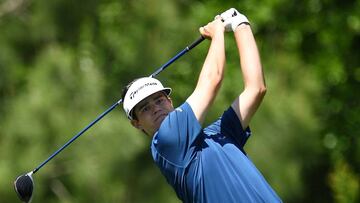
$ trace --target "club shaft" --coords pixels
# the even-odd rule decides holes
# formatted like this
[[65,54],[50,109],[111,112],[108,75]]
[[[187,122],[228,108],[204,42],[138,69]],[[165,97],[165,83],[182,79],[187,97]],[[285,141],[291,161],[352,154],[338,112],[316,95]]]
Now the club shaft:
[[[34,174],[52,159],[67,147],[90,128],[100,120],[106,115],[123,102],[121,98],[119,101],[118,101],[101,114],[94,120],[88,125],[79,132],[61,147],[57,150],[49,157],[33,170],[32,173]],[[202,42],[205,38],[202,36],[195,41],[177,54],[166,63],[158,69],[152,74],[151,73],[150,77],[154,77],[164,70],[171,64],[183,55],[196,46]]]
[[154,77],[164,70],[171,64],[183,55],[189,51],[200,43],[205,39],[203,36],[200,36],[199,38],[190,45],[186,47],[176,55],[172,58],[166,63],[155,71],[154,73],[150,75],[150,77]]
[[84,128],[77,134],[66,143],[60,148],[56,151],[48,158],[43,162],[36,168],[33,171],[34,174],[48,162],[63,150],[69,145],[73,142],[85,132],[96,123],[106,115],[110,112],[123,101],[121,100],[114,104],[104,112],[100,115],[87,126]]

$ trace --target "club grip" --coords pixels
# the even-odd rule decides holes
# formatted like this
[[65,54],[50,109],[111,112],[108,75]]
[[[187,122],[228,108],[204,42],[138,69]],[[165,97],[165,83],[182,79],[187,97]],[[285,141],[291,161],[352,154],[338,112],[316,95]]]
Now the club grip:
[[190,50],[196,46],[200,43],[206,38],[201,35],[199,38],[190,45],[188,46],[188,50]]

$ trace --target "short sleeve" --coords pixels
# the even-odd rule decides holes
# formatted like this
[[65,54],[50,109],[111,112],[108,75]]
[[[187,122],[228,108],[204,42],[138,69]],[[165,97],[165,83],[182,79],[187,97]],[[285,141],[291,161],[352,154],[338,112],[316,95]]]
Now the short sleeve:
[[248,127],[244,130],[238,117],[232,107],[229,107],[223,114],[221,120],[221,133],[225,135],[232,136],[237,142],[243,148],[251,134],[251,131],[249,127]]
[[249,127],[244,130],[242,127],[241,123],[232,107],[229,107],[223,114],[220,118],[206,128],[204,130],[205,133],[211,135],[223,135],[228,137],[232,137],[240,147],[242,149],[246,143],[247,139],[251,136],[251,132]]
[[202,129],[200,124],[196,118],[189,104],[186,102],[177,108],[173,111],[165,118],[160,127],[158,131],[154,136],[152,142],[153,157],[156,152],[163,159],[175,165],[181,166],[185,165],[189,161],[191,154],[195,147],[194,143],[195,143],[198,136],[201,132]]

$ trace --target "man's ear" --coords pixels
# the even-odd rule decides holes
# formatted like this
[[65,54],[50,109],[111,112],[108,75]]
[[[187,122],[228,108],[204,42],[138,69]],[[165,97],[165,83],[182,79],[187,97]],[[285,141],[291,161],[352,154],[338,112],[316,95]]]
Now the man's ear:
[[173,102],[171,98],[171,96],[170,98],[167,94],[166,96],[167,98],[170,102],[173,107]]
[[143,129],[139,121],[135,119],[134,119],[130,121],[133,126],[138,129],[143,130]]

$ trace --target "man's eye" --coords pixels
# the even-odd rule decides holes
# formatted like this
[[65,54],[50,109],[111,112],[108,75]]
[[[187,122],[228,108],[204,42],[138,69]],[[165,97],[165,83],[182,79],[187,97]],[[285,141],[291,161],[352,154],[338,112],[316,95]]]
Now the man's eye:
[[149,110],[149,107],[147,106],[141,109],[143,110],[140,111],[145,112]]
[[158,99],[157,99],[156,103],[159,104],[161,104],[164,100],[164,98],[160,98]]

